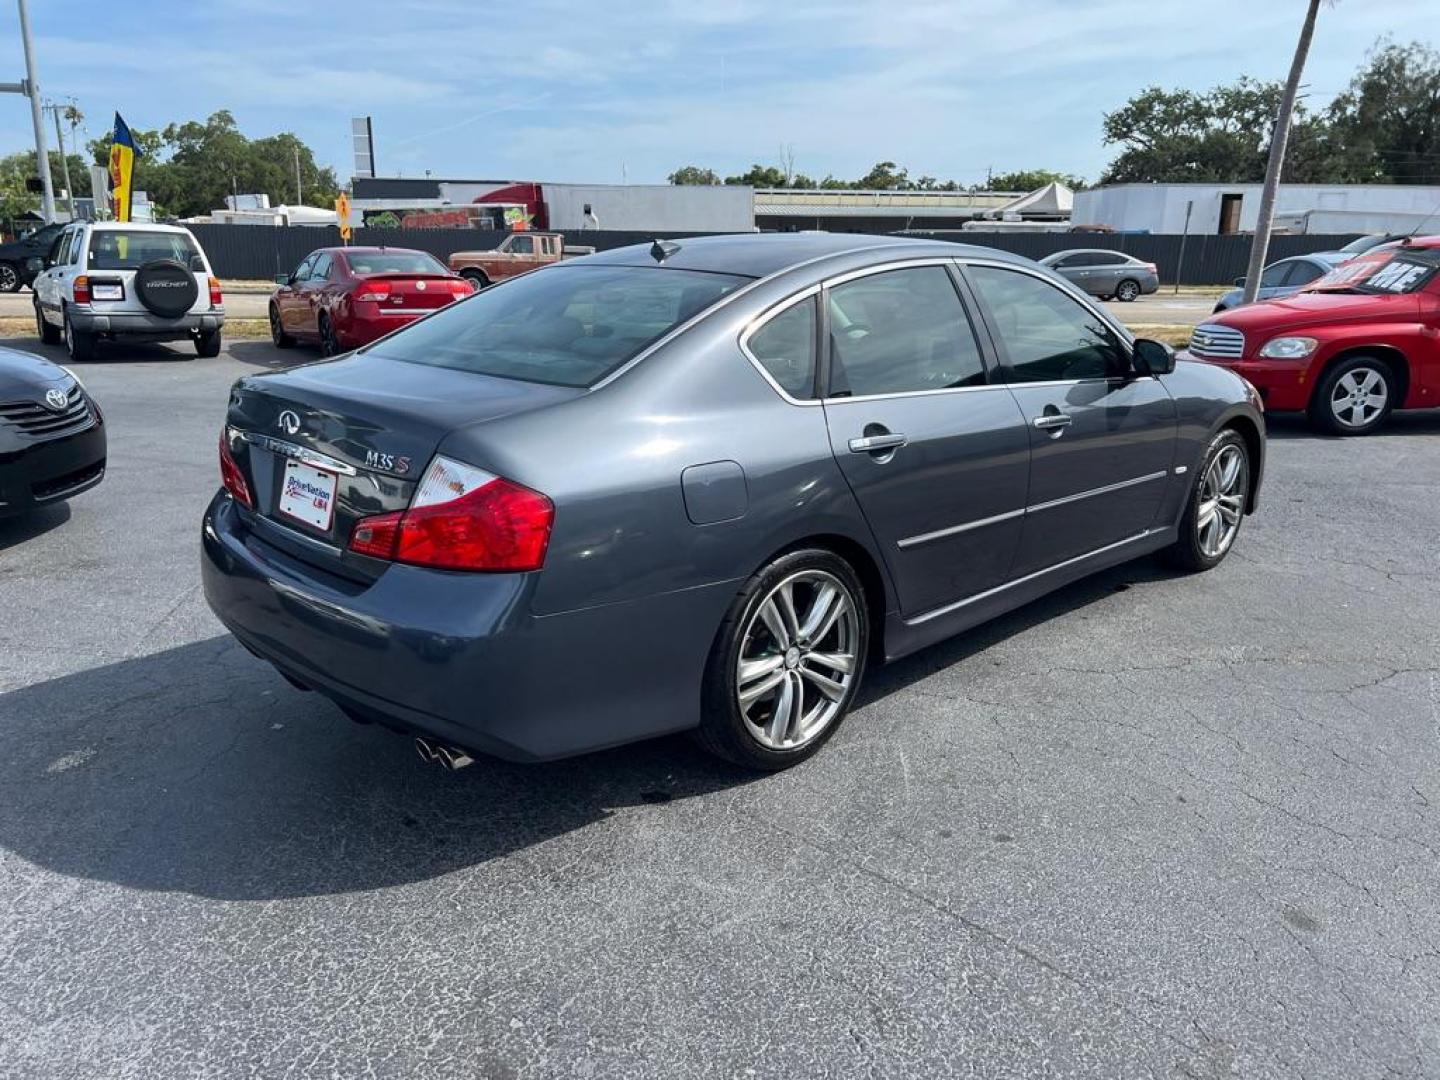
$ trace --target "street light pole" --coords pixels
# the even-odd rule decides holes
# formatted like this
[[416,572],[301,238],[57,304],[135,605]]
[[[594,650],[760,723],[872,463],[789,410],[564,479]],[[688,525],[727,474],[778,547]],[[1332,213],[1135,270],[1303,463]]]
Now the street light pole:
[[51,106],[57,138],[57,147],[62,169],[62,177],[66,194],[69,215],[72,222],[76,219],[76,215],[73,190],[70,177],[63,133],[61,124],[60,107],[57,103]]
[[30,99],[37,154],[37,165],[42,185],[42,216],[47,223],[55,221],[55,207],[46,136],[43,120],[32,38],[28,14],[27,0],[17,0],[21,34],[26,66],[25,92]]

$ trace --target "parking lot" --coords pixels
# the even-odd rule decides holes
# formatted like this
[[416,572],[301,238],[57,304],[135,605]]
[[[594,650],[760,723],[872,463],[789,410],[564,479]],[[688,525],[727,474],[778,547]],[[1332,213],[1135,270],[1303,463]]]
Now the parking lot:
[[298,692],[222,633],[198,591],[198,519],[217,482],[215,443],[232,379],[300,358],[257,341],[231,343],[218,361],[163,347],[78,369],[110,422],[108,479],[66,508],[0,526],[0,733],[0,1075],[17,1077],[384,1076],[797,1076],[1416,1077],[1440,1074],[1440,563],[1440,414],[1401,415],[1377,437],[1320,439],[1294,418],[1273,419],[1263,500],[1225,564],[1209,575],[1179,578],[1148,559],[1091,578],[966,636],[872,674],[860,708],[821,755],[794,771],[761,779],[715,763],[680,737],[541,767],[482,762],[455,775],[421,763],[405,739],[348,721],[324,699]]

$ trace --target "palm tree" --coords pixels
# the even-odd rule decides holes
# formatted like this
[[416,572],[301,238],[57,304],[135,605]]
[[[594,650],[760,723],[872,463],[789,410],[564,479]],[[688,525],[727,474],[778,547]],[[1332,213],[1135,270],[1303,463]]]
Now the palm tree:
[[1314,31],[1320,0],[1309,0],[1307,12],[1282,97],[1272,138],[1244,288],[1243,304],[1255,301],[1266,259],[1273,222],[1275,200],[1284,159],[1298,90]]

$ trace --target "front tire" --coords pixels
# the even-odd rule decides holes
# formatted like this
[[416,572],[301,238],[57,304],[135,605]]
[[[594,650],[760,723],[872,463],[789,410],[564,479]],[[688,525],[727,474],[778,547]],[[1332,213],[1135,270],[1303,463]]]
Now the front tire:
[[1128,303],[1136,300],[1142,292],[1139,283],[1131,279],[1124,279],[1117,285],[1115,295],[1118,300]]
[[1393,407],[1397,388],[1397,380],[1390,366],[1380,359],[1366,356],[1357,356],[1341,362],[1324,375],[1316,389],[1309,411],[1312,424],[1325,433],[1345,436],[1369,434],[1381,426],[1388,418]]
[[705,749],[740,765],[763,771],[779,771],[812,757],[837,730],[854,701],[862,679],[869,643],[869,616],[863,587],[853,568],[839,556],[825,549],[803,549],[780,556],[753,576],[736,597],[717,632],[706,669],[702,691],[702,721],[696,738]]
[[1252,467],[1248,447],[1242,436],[1232,428],[1218,433],[1208,447],[1196,476],[1180,526],[1180,533],[1175,543],[1164,553],[1167,560],[1179,569],[1194,572],[1209,570],[1218,565],[1230,551],[1242,525],[1249,497]]
[[12,293],[19,291],[22,284],[19,268],[13,263],[6,261],[0,261],[0,292]]
[[276,348],[291,348],[295,343],[295,339],[284,331],[280,313],[276,304],[272,303],[268,308],[268,313],[272,342]]
[[94,360],[96,355],[96,339],[93,333],[76,330],[73,325],[69,310],[67,308],[63,315],[63,335],[69,358],[76,362],[88,362]]

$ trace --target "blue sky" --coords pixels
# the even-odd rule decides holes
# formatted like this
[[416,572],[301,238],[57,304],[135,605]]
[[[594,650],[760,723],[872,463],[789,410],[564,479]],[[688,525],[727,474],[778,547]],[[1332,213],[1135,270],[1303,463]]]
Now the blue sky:
[[[343,179],[349,175],[349,116],[373,115],[381,174],[606,182],[660,182],[676,166],[695,162],[725,173],[779,160],[782,146],[791,146],[799,171],[857,177],[878,159],[893,159],[918,174],[979,183],[987,172],[1045,166],[1096,178],[1111,153],[1100,142],[1101,115],[1147,84],[1201,88],[1239,76],[1284,77],[1305,4],[1302,0],[901,0],[614,0],[586,3],[536,0],[510,5],[471,0],[348,0],[330,5],[292,0],[31,0],[42,87],[49,96],[77,98],[92,136],[103,132],[117,107],[133,127],[151,128],[229,107],[248,136],[295,130]],[[1322,10],[1306,80],[1321,103],[1341,89],[1379,34],[1440,41],[1429,0],[1341,0]],[[0,154],[32,144],[28,108],[18,95],[0,95]],[[22,73],[15,4],[0,0],[0,81]]]

